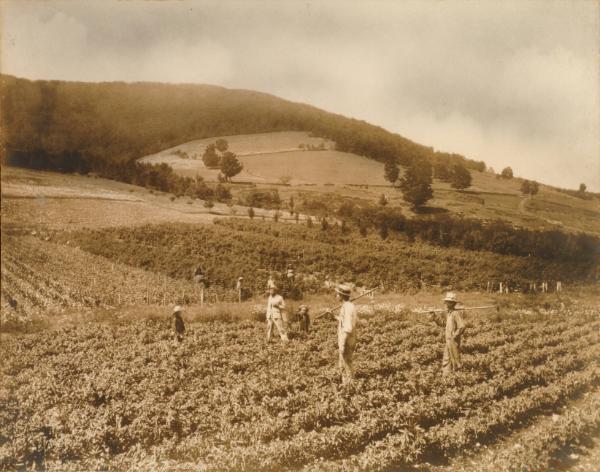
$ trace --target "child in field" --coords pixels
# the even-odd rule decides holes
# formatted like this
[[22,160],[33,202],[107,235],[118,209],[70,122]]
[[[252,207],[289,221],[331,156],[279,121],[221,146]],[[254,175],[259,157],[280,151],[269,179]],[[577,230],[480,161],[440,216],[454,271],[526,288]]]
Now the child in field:
[[175,338],[177,342],[182,342],[185,331],[185,325],[182,316],[182,312],[183,310],[181,306],[178,305],[174,307],[173,314],[174,324]]
[[299,308],[298,316],[300,328],[300,331],[307,332],[309,331],[310,325],[310,321],[309,310],[307,306],[302,304]]

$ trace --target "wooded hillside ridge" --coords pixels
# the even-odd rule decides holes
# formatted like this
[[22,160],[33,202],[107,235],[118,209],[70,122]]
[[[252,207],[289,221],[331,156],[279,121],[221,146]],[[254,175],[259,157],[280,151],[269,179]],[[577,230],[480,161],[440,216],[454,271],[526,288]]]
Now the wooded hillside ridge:
[[461,155],[440,152],[363,121],[324,111],[310,105],[292,102],[264,93],[207,85],[109,82],[105,83],[91,83],[56,81],[34,81],[1,75],[4,140],[6,144],[6,160],[33,168],[86,172],[101,167],[101,163],[127,162],[191,140],[217,136],[257,133],[273,131],[304,131],[335,142],[337,150],[349,152],[383,162],[393,160],[402,165],[408,165],[416,159],[445,160],[449,163],[462,162],[472,170],[485,170],[485,163],[467,159]]

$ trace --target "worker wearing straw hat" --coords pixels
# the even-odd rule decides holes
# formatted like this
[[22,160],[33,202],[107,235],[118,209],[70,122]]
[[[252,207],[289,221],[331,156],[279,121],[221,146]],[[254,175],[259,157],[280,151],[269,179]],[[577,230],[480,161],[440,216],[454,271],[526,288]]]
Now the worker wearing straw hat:
[[267,303],[267,311],[266,315],[267,321],[267,343],[269,343],[271,339],[274,324],[281,338],[285,344],[289,341],[283,319],[282,313],[285,308],[285,303],[283,297],[278,293],[278,289],[276,285],[273,285],[269,290],[269,295]]
[[[445,337],[446,343],[442,363],[442,368],[444,375],[446,375],[461,368],[460,350],[461,338],[466,326],[461,315],[455,308],[458,301],[455,292],[448,292],[443,300],[447,307],[445,329]],[[442,326],[442,323],[436,318],[432,318],[438,325]]]
[[356,344],[356,327],[358,320],[357,311],[355,305],[350,301],[351,289],[347,284],[339,284],[335,290],[337,297],[342,303],[339,313],[336,317],[338,321],[338,334],[339,364],[343,384],[347,384],[352,382],[354,377],[353,364],[353,357]]

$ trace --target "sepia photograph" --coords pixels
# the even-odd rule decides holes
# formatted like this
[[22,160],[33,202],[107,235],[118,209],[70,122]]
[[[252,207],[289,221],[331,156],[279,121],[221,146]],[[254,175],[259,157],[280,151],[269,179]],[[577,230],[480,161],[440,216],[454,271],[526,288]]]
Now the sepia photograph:
[[600,0],[0,0],[0,226],[1,246],[0,351],[0,472],[282,472],[600,472]]

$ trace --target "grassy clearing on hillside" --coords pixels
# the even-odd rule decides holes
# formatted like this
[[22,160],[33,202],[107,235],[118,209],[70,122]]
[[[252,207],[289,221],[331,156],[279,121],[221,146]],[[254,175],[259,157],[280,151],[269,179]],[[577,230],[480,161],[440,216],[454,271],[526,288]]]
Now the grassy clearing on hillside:
[[175,152],[179,150],[186,153],[191,156],[195,154],[200,158],[209,144],[213,144],[218,139],[224,139],[228,142],[229,150],[240,156],[298,150],[301,145],[308,146],[319,146],[322,142],[327,149],[333,148],[334,144],[330,141],[325,139],[311,136],[306,132],[289,131],[283,132],[260,133],[246,135],[222,136],[192,141],[167,149],[158,153],[140,158],[146,160],[159,156],[175,156]]
[[[212,209],[205,208],[203,200],[192,200],[186,197],[176,198],[172,195],[132,185],[100,178],[31,170],[6,166],[1,167],[2,186],[2,197],[0,202],[2,214],[2,225],[4,229],[12,228],[41,231],[49,228],[53,230],[137,225],[163,222],[202,223],[211,223],[216,216],[222,215],[243,217],[247,216],[247,208],[237,205],[229,206],[222,203],[215,203]],[[256,218],[264,216],[271,218],[274,212],[255,208]]]
[[281,176],[288,175],[292,177],[291,184],[311,183],[323,185],[328,183],[341,184],[358,184],[383,185],[387,184],[383,176],[383,164],[357,155],[335,151],[326,150],[324,151],[303,151],[281,152],[261,155],[242,157],[241,161],[244,165],[247,173],[271,181],[277,182]]
[[[290,176],[292,187],[280,187],[283,197],[297,196],[299,192],[307,191],[327,198],[333,194],[347,198],[359,198],[367,202],[376,202],[382,193],[386,194],[392,205],[400,207],[409,215],[413,214],[407,203],[403,201],[401,192],[383,179],[383,164],[358,155],[333,151],[305,151],[295,150],[300,142],[309,142],[318,145],[322,138],[311,138],[306,133],[288,132],[277,132],[253,135],[225,136],[234,152],[238,153],[245,168],[234,180],[252,182],[260,188],[280,182],[280,177]],[[524,198],[520,190],[522,179],[500,179],[493,173],[472,171],[472,186],[464,192],[452,189],[448,183],[433,180],[434,197],[427,205],[434,211],[449,211],[471,217],[490,219],[500,218],[525,227],[550,229],[557,228],[566,231],[586,231],[600,233],[600,202],[596,199],[587,200],[575,198],[541,184],[540,193],[524,205]],[[205,168],[201,160],[184,159],[172,153],[178,150],[201,155],[206,145],[221,137],[216,137],[183,144],[142,159],[156,163],[165,162],[182,175],[193,177],[200,175],[209,181],[216,181],[219,171]],[[334,143],[327,142],[327,147],[332,148]]]

